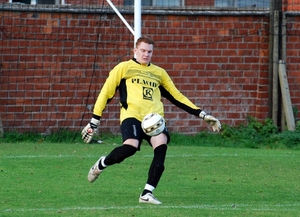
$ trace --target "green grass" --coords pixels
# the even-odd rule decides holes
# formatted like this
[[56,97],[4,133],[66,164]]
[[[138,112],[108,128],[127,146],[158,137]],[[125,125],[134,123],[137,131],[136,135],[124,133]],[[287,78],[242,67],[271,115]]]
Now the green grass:
[[[273,123],[272,119],[267,119],[263,121],[259,121],[251,117],[247,117],[247,125],[241,124],[238,126],[234,127],[224,124],[220,133],[213,133],[209,130],[200,132],[194,135],[185,135],[177,133],[171,133],[171,141],[173,145],[186,146],[224,147],[261,149],[279,149],[300,150],[300,121],[296,122],[295,131],[289,131],[285,130],[281,131]],[[5,133],[0,135],[0,143],[15,143],[26,142],[39,143],[43,142],[54,143],[81,143],[82,141],[81,136],[79,131],[71,131],[67,129],[61,129],[50,134],[43,134],[36,132],[26,132],[22,133],[13,131],[5,131]],[[116,143],[118,144],[121,139],[120,134],[116,135],[106,132],[101,132],[93,137],[96,140],[103,140],[110,144]]]
[[164,174],[154,194],[164,204],[158,205],[138,204],[138,197],[144,187],[149,165],[152,159],[152,149],[143,143],[142,150],[122,163],[108,168],[103,173],[95,183],[89,183],[86,178],[88,170],[100,156],[111,151],[117,144],[111,143],[87,145],[81,142],[72,144],[65,143],[32,142],[30,143],[0,143],[0,217],[37,216],[51,216],[90,217],[95,216],[136,217],[159,217],[170,216],[174,217],[223,216],[268,216],[272,217],[279,216],[291,217],[300,216],[300,189],[299,185],[300,175],[299,171],[300,157],[300,150],[290,150],[244,149],[217,147],[181,146],[169,144]]

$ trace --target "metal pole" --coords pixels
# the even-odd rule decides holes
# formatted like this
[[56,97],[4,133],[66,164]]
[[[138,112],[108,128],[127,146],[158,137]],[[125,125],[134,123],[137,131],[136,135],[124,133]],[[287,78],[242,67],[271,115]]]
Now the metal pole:
[[134,37],[134,44],[135,44],[138,38],[141,37],[141,0],[135,0],[134,7],[134,28],[135,32]]
[[295,121],[293,112],[292,105],[288,83],[286,72],[286,69],[285,62],[281,60],[279,62],[279,80],[280,82],[283,101],[283,110],[285,111],[286,117],[287,127],[289,131],[294,131],[295,129]]
[[[279,73],[281,68],[281,66],[284,62],[284,67],[285,67],[287,66],[285,65],[286,59],[286,14],[284,13],[282,13],[282,22],[281,31],[282,29],[281,36],[281,64],[279,66]],[[286,118],[285,111],[286,113],[285,109],[282,109],[281,114],[281,129],[284,130],[285,128]],[[280,107],[284,108],[284,105],[282,101],[282,106]],[[284,96],[282,93],[282,97],[284,98]],[[282,86],[281,88],[283,88]],[[286,70],[285,68],[284,69]]]
[[275,125],[278,126],[278,95],[278,89],[279,85],[278,78],[278,70],[279,50],[279,46],[278,48],[279,42],[279,11],[275,10],[277,11],[274,11],[274,36],[273,41],[274,39],[273,48],[273,88],[272,97],[273,103],[272,118]]
[[3,126],[1,116],[0,117],[0,138],[3,138],[4,134]]
[[133,29],[132,28],[125,19],[120,13],[118,10],[113,4],[110,0],[107,0],[108,3],[119,17],[131,32],[134,36],[135,34],[135,33]]
[[[273,91],[273,56],[274,32],[274,0],[270,0],[270,14],[269,33],[269,72],[268,77],[270,93],[268,97],[268,109],[269,107],[268,113],[268,117],[273,119],[273,94],[271,94]],[[275,121],[274,124],[276,124]]]

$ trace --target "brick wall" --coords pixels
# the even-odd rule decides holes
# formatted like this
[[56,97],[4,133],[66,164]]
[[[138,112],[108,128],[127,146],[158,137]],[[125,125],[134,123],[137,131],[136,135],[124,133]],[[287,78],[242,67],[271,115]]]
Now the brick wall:
[[[80,130],[91,118],[92,108],[101,87],[109,72],[118,62],[132,57],[133,37],[115,14],[91,14],[1,11],[0,56],[1,75],[0,109],[4,130],[51,132],[61,128]],[[268,99],[270,91],[268,87],[268,49],[269,21],[267,16],[184,16],[143,14],[142,33],[151,36],[156,41],[153,62],[166,69],[179,89],[195,103],[216,116],[224,123],[234,125],[245,122],[248,115],[262,120],[269,116]],[[206,124],[177,108],[164,100],[167,121],[171,131],[194,133],[207,128]],[[299,59],[299,42],[292,36],[288,37],[288,46],[292,46],[294,51],[289,53],[288,70],[293,105],[300,109],[299,90],[300,77],[297,72]],[[118,94],[107,107],[101,123],[101,131],[119,132],[119,113]],[[126,21],[133,22],[133,15],[125,15]],[[300,27],[295,20],[289,31]]]
[[293,107],[298,109],[299,111],[298,116],[296,117],[299,121],[300,115],[300,36],[300,24],[299,26],[300,21],[300,17],[294,16],[291,16],[287,17],[287,30],[286,37],[287,42],[286,65],[288,81],[289,85],[290,93],[292,99],[292,103]]
[[300,11],[300,0],[285,0],[281,1],[283,2],[283,10],[286,11]]

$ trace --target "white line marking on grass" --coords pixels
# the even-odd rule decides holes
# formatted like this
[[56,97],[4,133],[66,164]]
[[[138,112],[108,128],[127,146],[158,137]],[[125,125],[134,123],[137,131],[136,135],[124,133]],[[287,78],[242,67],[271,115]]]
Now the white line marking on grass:
[[72,155],[64,155],[60,154],[58,155],[19,155],[13,156],[15,155],[4,156],[0,156],[0,160],[1,158],[6,159],[23,158],[74,158],[72,157],[77,158],[83,158],[83,157],[87,158],[91,157],[95,157],[96,156],[88,155],[84,156]]
[[216,210],[241,210],[264,211],[278,211],[295,212],[299,212],[300,204],[273,204],[275,205],[262,204],[257,206],[253,205],[243,204],[226,204],[222,205],[202,204],[196,205],[189,205],[177,206],[173,205],[167,206],[162,205],[156,206],[151,205],[151,206],[144,205],[144,206],[139,205],[135,206],[115,206],[83,207],[74,207],[52,208],[32,208],[26,209],[22,208],[16,209],[7,209],[3,212],[34,212],[38,211],[40,212],[57,211],[61,211],[84,210],[116,210],[139,209],[185,209]]
[[[268,154],[180,154],[176,155],[172,154],[167,154],[167,157],[173,158],[174,157],[184,157],[182,158],[191,157],[297,157],[297,159],[300,155],[290,154],[267,155]],[[91,154],[85,155],[80,155],[82,156],[76,155],[60,154],[58,155],[16,155],[0,156],[0,159],[5,159],[24,158],[97,158],[100,156],[98,155],[89,155]],[[141,157],[147,158],[151,158],[154,156],[150,154],[148,154]],[[138,156],[134,156],[132,157],[136,157]]]
[[[276,155],[258,154],[196,154],[198,155],[192,154],[182,154],[178,155],[167,155],[167,157],[299,157],[300,155],[290,154],[292,155],[285,155],[280,154]],[[142,157],[151,157],[152,159],[153,155],[145,155]]]
[[[273,155],[261,154],[183,154],[177,155],[167,154],[167,157],[171,158],[178,157],[227,157],[297,157],[297,159],[300,155],[290,154],[292,155],[284,154]],[[90,155],[90,154],[83,156],[82,154],[81,156],[77,155],[66,155],[60,154],[58,155],[16,155],[0,156],[0,159],[5,159],[24,158],[74,158],[97,158],[100,156],[98,155]],[[152,155],[144,155],[142,157],[147,158],[151,158],[154,156]],[[134,156],[132,157],[136,157],[138,156]]]

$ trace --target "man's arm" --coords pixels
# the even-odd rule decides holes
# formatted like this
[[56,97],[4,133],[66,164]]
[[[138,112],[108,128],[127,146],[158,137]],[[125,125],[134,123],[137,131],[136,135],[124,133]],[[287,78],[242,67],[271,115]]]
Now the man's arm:
[[122,63],[120,63],[110,72],[108,77],[105,82],[99,94],[95,104],[94,106],[93,115],[90,121],[84,128],[81,133],[82,134],[82,138],[85,143],[89,143],[91,142],[94,135],[96,134],[98,126],[99,126],[101,117],[103,112],[106,107],[107,103],[112,100],[119,85],[122,77]]
[[169,76],[166,74],[165,78],[165,82],[161,83],[166,85],[166,89],[162,84],[160,87],[161,95],[178,107],[191,114],[201,118],[207,123],[211,125],[213,130],[219,132],[220,128],[221,130],[221,125],[218,119],[211,115],[206,114],[203,110],[195,105],[177,89]]

